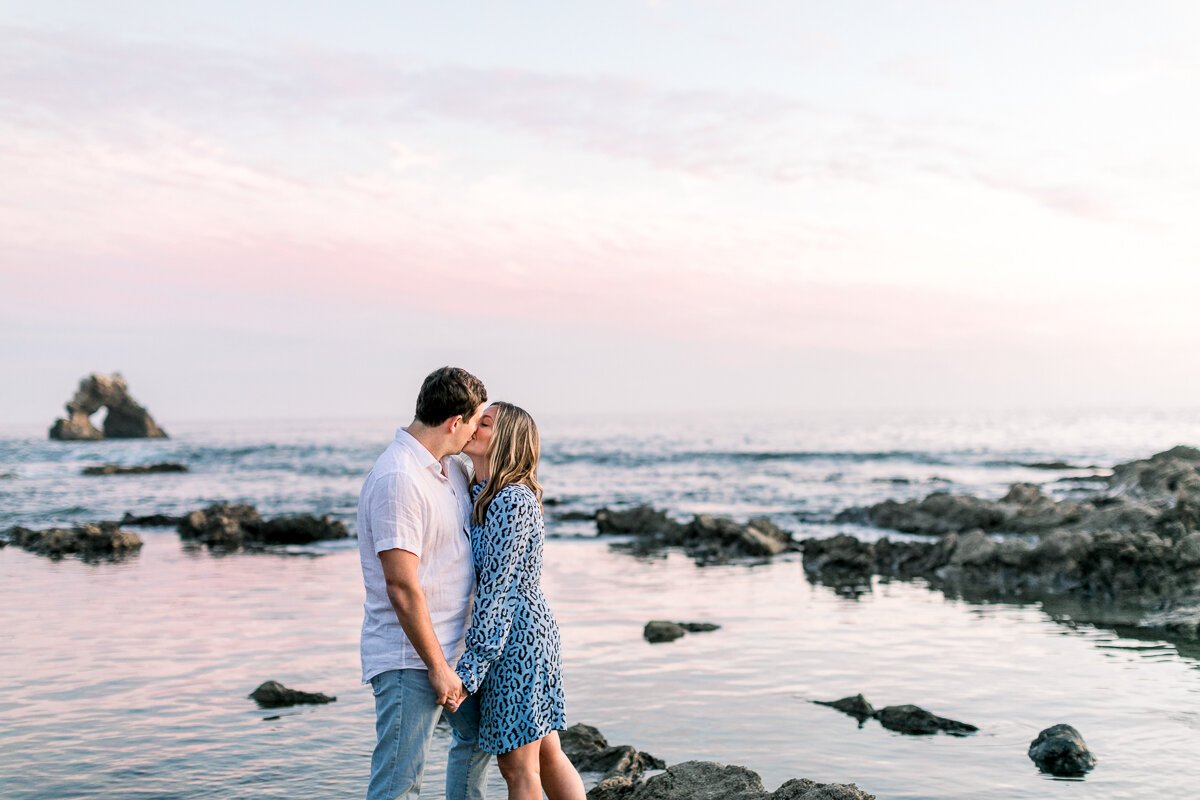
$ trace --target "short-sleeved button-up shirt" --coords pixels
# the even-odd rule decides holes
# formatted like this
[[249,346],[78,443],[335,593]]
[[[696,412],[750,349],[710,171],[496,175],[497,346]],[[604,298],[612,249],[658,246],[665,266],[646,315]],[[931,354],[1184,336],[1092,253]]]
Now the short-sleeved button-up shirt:
[[362,679],[364,683],[379,673],[396,669],[427,669],[426,665],[402,629],[388,597],[379,552],[391,549],[404,549],[420,557],[418,575],[424,594],[433,628],[448,663],[453,667],[462,653],[475,579],[467,527],[471,504],[466,470],[461,460],[451,456],[439,462],[421,443],[401,428],[393,441],[380,456],[365,480],[359,499],[357,522],[360,557],[365,589],[364,617],[361,635]]

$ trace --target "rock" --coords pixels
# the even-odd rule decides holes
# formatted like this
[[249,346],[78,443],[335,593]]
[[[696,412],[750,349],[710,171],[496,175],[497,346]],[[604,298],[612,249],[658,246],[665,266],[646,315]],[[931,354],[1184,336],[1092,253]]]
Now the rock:
[[1200,449],[1181,445],[1144,459],[1115,465],[1109,484],[1114,494],[1145,500],[1156,505],[1173,504],[1181,495],[1195,501],[1200,501]]
[[349,538],[349,533],[344,523],[333,520],[327,515],[317,517],[310,515],[299,515],[275,518],[263,523],[257,531],[257,537],[263,544],[309,544],[317,541]]
[[177,473],[188,472],[188,467],[182,464],[165,462],[150,465],[128,466],[122,466],[114,464],[108,464],[97,467],[85,467],[81,473],[88,476],[131,475],[158,473]]
[[561,749],[573,763],[578,758],[590,757],[602,751],[609,746],[606,739],[597,728],[578,722],[559,734]]
[[632,794],[634,786],[633,782],[630,778],[623,776],[616,776],[608,778],[604,778],[586,794],[587,800],[622,800]]
[[234,550],[241,548],[258,548],[270,545],[286,545],[309,544],[315,541],[346,538],[350,535],[342,522],[333,520],[327,515],[320,517],[309,515],[286,516],[264,521],[254,507],[246,504],[216,503],[204,509],[191,512],[183,517],[178,524],[178,531],[183,539],[196,541],[211,548]]
[[950,563],[958,565],[970,565],[986,563],[995,553],[997,549],[997,544],[981,530],[976,530],[967,533],[957,538],[957,544],[951,556]]
[[630,780],[638,778],[646,769],[665,769],[665,764],[662,760],[628,745],[611,746],[597,728],[582,724],[576,724],[560,734],[560,746],[577,769],[582,772],[602,772],[606,778],[620,777]]
[[806,539],[801,544],[803,555],[803,567],[807,575],[833,586],[852,589],[859,587],[869,588],[876,559],[874,545],[845,534],[840,534],[824,539]]
[[941,731],[954,736],[964,736],[979,730],[972,725],[937,716],[915,705],[886,706],[874,715],[885,728],[910,735],[929,735]]
[[553,514],[553,518],[559,521],[594,521],[596,518],[596,512],[569,511],[564,512],[558,512]]
[[708,632],[714,631],[720,629],[720,625],[712,623],[690,622],[680,622],[679,625],[689,633]]
[[117,523],[105,522],[80,525],[70,529],[55,528],[37,531],[21,527],[10,528],[8,535],[11,542],[33,553],[56,559],[69,555],[79,555],[84,561],[105,560],[119,560],[140,550],[143,544],[138,534],[121,530]]
[[689,761],[669,767],[665,772],[650,778],[642,784],[636,785],[628,796],[633,800],[764,800],[769,797],[759,776],[754,772],[743,767],[700,761]]
[[1076,729],[1066,724],[1057,724],[1041,731],[1029,747],[1028,754],[1041,771],[1057,776],[1080,776],[1091,770],[1097,761]]
[[[976,528],[991,530],[999,528],[1006,516],[994,503],[963,495],[954,495],[939,490],[927,496],[924,500],[899,502],[892,500],[887,500],[866,509],[866,520],[877,527],[893,529],[901,532],[940,535],[951,532],[960,532]],[[862,517],[851,510],[835,516],[835,522],[859,521]]]
[[[82,379],[74,397],[66,403],[67,418],[57,420],[50,430],[50,438],[61,440],[93,440],[107,438],[166,438],[167,434],[156,424],[146,409],[135,401],[129,394],[125,379],[118,373],[107,375],[94,373]],[[103,407],[107,409],[103,433],[95,428],[89,418]]]
[[253,541],[262,525],[262,521],[255,507],[245,504],[216,503],[204,509],[191,512],[183,517],[178,526],[178,531],[183,539],[196,541],[211,548],[216,548],[233,550],[242,547],[248,540]]
[[178,516],[158,514],[139,516],[126,512],[119,523],[124,526],[178,526],[183,518]]
[[683,526],[673,520],[663,511],[656,510],[649,506],[642,505],[624,511],[601,508],[594,514],[599,534],[603,535],[614,534],[637,534],[643,536],[664,536],[669,539],[677,536],[681,531]]
[[861,693],[854,696],[847,697],[834,701],[812,701],[818,705],[829,706],[857,719],[860,724],[866,720],[875,716],[875,709],[865,698]]
[[273,680],[262,684],[247,697],[256,701],[261,708],[274,708],[302,704],[323,704],[333,702],[338,698],[319,693],[311,693],[290,689]]
[[645,626],[643,634],[645,639],[652,643],[659,643],[672,641],[686,635],[686,629],[678,623],[660,620],[649,621]]
[[826,784],[816,783],[807,779],[792,779],[787,781],[768,797],[772,800],[876,800],[876,796],[862,791],[854,784]]
[[775,556],[791,548],[792,542],[791,535],[764,518],[754,518],[743,525],[727,518],[721,518],[698,514],[685,528],[683,534],[683,543],[689,555],[710,562],[718,562],[734,558]]

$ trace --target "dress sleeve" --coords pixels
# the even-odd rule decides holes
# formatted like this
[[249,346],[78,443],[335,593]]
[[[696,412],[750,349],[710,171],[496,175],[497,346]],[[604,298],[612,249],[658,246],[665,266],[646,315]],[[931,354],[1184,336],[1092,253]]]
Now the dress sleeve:
[[535,507],[520,489],[500,492],[492,501],[487,512],[481,543],[482,561],[476,565],[477,591],[470,625],[466,638],[466,648],[455,669],[469,693],[477,692],[491,665],[503,652],[512,624],[518,602],[519,576],[535,526]]

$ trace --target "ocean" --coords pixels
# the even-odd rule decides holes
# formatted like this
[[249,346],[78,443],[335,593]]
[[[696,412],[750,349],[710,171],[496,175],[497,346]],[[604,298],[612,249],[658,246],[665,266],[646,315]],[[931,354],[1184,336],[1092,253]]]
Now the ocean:
[[[630,744],[673,763],[694,758],[739,764],[759,772],[769,790],[791,777],[854,783],[882,798],[1192,798],[1200,773],[1200,659],[1197,648],[1079,622],[1061,608],[950,598],[920,582],[877,582],[867,594],[850,598],[806,580],[798,554],[763,562],[699,567],[681,553],[641,558],[613,550],[589,521],[558,519],[564,514],[647,503],[676,515],[766,516],[801,538],[848,532],[867,538],[896,534],[832,521],[846,507],[948,491],[999,498],[1012,482],[1031,481],[1062,497],[1088,486],[1078,479],[1179,444],[1200,444],[1200,411],[831,412],[780,417],[721,415],[548,417],[541,420],[548,526],[544,588],[562,629],[568,720],[596,725],[614,744]],[[354,540],[266,552],[217,555],[185,545],[170,528],[146,528],[142,552],[117,564],[52,561],[11,546],[0,549],[0,792],[3,798],[323,798],[362,795],[374,736],[371,692],[357,682],[362,591]],[[48,527],[155,513],[181,514],[216,501],[251,502],[264,514],[328,513],[352,526],[361,479],[402,420],[164,422],[171,440],[52,443],[36,425],[0,428],[0,526]],[[862,692],[876,707],[910,703],[981,728],[969,738],[903,736],[814,704]],[[1062,721],[1078,728],[1100,761],[1084,780],[1054,780],[1037,772],[1025,751],[1040,729]],[[245,695],[268,679],[339,697],[333,704],[263,712]],[[641,637],[650,619],[716,622],[721,629],[653,646]],[[188,473],[84,477],[86,465],[186,463]],[[440,798],[447,737],[443,729],[434,745],[423,795]],[[504,797],[503,782],[494,770],[490,797]],[[1057,460],[1077,468],[1039,469],[1028,465]]]

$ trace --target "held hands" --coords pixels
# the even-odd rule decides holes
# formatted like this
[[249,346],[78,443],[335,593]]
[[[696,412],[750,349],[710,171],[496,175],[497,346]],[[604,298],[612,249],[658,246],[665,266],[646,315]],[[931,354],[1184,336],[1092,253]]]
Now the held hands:
[[428,678],[436,697],[435,702],[443,706],[449,711],[454,712],[468,695],[464,688],[461,680],[455,672],[447,665],[443,665],[439,670],[429,670]]

